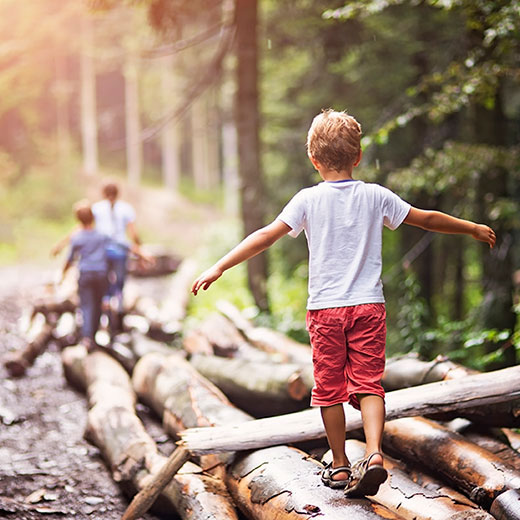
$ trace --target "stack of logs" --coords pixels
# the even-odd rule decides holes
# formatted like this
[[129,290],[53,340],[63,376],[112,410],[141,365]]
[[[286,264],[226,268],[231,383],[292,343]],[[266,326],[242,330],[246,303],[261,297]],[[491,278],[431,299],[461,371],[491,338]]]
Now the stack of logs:
[[[341,491],[325,487],[320,481],[321,464],[330,460],[318,410],[308,408],[313,379],[310,348],[270,329],[254,326],[229,302],[217,302],[217,311],[192,330],[183,329],[191,282],[195,273],[193,263],[185,261],[167,285],[166,298],[160,303],[136,296],[127,324],[128,330],[126,343],[89,354],[81,345],[68,346],[61,351],[66,380],[86,393],[89,407],[86,437],[100,449],[115,479],[130,496],[152,484],[166,461],[135,412],[137,400],[151,408],[161,420],[164,430],[192,455],[163,489],[154,505],[155,512],[175,513],[182,519],[232,520],[242,518],[265,520],[312,519],[348,520],[383,519],[520,519],[520,436],[512,428],[520,427],[520,366],[481,375],[442,358],[427,362],[412,356],[389,359],[383,382],[387,392],[387,422],[383,441],[389,477],[375,496],[364,499],[346,499]],[[360,413],[346,406],[348,434],[345,447],[352,462],[364,456]],[[69,307],[51,321],[43,319],[39,344],[58,337],[56,324],[70,311]],[[34,359],[33,354],[13,353],[6,362],[8,369],[17,354],[23,361],[23,369],[10,370],[12,375],[21,375]],[[183,333],[175,348],[164,342]]]

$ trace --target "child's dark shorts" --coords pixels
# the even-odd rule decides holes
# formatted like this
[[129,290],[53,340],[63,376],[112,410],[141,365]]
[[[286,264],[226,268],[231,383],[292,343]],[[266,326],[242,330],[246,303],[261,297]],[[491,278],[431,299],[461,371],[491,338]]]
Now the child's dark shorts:
[[385,305],[379,303],[307,311],[307,327],[312,347],[315,383],[312,393],[311,406],[330,406],[348,401],[353,407],[359,409],[359,402],[356,394],[374,394],[384,398],[385,394],[380,382],[385,368],[386,314]]

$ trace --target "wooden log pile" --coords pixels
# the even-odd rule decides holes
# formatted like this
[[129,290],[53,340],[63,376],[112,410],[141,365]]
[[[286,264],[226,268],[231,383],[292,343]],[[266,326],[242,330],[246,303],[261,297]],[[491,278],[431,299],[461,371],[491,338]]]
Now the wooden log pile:
[[[119,356],[110,351],[87,354],[81,345],[63,349],[62,356],[66,380],[85,392],[89,410],[86,435],[100,449],[113,476],[129,497],[136,495],[123,520],[137,518],[153,503],[159,515],[173,512],[181,518],[284,520],[319,518],[325,520],[359,519],[472,520],[520,520],[520,440],[512,427],[519,427],[520,366],[481,375],[442,358],[427,362],[409,356],[388,361],[383,383],[387,390],[387,421],[384,438],[385,464],[390,476],[375,496],[364,499],[347,499],[341,491],[325,487],[320,480],[321,464],[330,460],[319,410],[308,408],[312,380],[311,349],[273,330],[255,326],[228,302],[218,302],[219,313],[212,314],[192,330],[183,330],[194,264],[183,264],[160,301],[135,296],[134,315],[144,319],[144,326],[136,327],[120,341]],[[162,455],[135,412],[137,400],[152,409],[168,435],[180,445],[169,458]],[[346,451],[353,462],[363,455],[361,414],[345,405],[347,418]],[[182,344],[175,348],[153,339],[153,324],[183,334]],[[66,324],[59,329],[66,336]],[[55,324],[50,332],[57,336]]]

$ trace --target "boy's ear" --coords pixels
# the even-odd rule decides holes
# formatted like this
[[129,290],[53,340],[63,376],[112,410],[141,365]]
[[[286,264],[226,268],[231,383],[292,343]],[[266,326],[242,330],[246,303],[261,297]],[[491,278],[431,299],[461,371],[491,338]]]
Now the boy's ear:
[[319,170],[320,163],[310,154],[308,154],[309,159],[313,165],[316,170]]
[[354,162],[353,166],[356,167],[360,164],[362,157],[362,150],[360,147],[358,157],[356,161]]

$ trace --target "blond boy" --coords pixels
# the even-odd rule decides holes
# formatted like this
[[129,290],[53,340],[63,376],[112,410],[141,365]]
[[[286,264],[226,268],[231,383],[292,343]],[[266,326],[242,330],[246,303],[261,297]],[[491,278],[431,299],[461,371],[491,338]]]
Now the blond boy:
[[[469,235],[494,247],[496,237],[491,228],[439,212],[415,208],[384,187],[354,179],[353,171],[361,161],[361,128],[358,122],[346,113],[328,109],[316,116],[308,132],[307,149],[309,159],[324,181],[297,193],[272,223],[252,233],[193,282],[192,291],[195,295],[201,288],[205,290],[228,269],[262,252],[286,234],[296,237],[304,229],[309,249],[309,297],[307,303],[307,325],[313,352],[315,382],[310,405],[319,406],[333,459],[322,471],[322,480],[327,486],[344,489],[347,496],[374,495],[387,477],[381,450],[385,414],[384,393],[380,383],[385,363],[386,316],[381,278],[382,262],[382,231],[384,226],[393,230],[403,223],[431,231]],[[343,405],[346,401],[361,411],[366,442],[366,457],[352,467],[345,453],[345,417]]]

